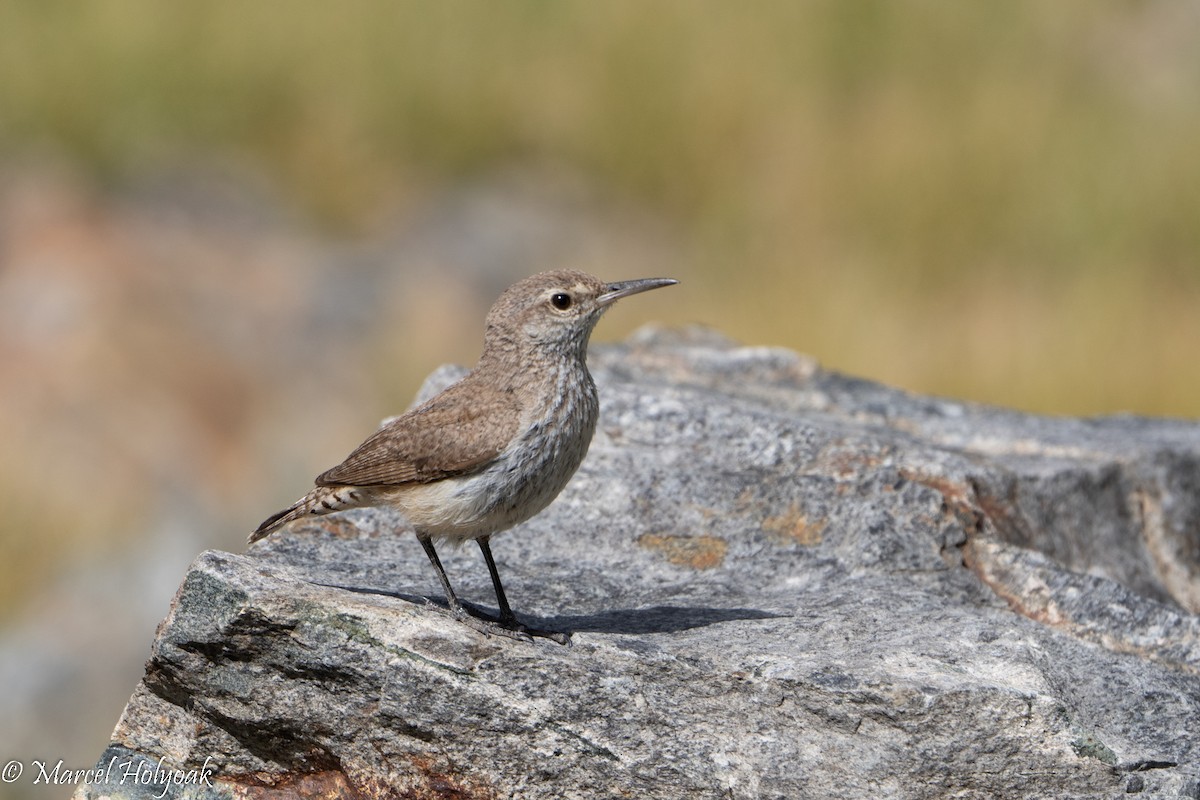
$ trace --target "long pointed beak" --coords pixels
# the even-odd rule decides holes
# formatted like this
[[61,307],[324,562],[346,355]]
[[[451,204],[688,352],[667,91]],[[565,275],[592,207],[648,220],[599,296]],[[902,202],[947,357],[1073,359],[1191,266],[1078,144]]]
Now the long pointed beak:
[[605,292],[597,298],[597,305],[602,308],[610,305],[619,299],[635,294],[654,289],[676,284],[678,280],[667,278],[649,278],[618,282],[608,284]]

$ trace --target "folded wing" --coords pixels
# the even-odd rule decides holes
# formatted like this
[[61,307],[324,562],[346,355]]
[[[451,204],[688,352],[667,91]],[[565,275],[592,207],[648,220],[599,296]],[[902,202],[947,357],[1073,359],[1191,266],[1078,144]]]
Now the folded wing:
[[501,453],[518,433],[519,409],[510,392],[474,383],[467,378],[415,409],[390,422],[357,447],[344,462],[320,475],[316,480],[317,486],[385,486],[430,482],[483,469]]

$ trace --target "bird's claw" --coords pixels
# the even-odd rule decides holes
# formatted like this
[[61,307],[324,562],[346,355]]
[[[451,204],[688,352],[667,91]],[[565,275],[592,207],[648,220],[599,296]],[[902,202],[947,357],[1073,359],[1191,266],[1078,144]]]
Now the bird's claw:
[[446,611],[458,621],[470,628],[486,636],[494,635],[519,641],[532,642],[534,638],[544,638],[565,646],[571,642],[571,633],[534,628],[525,625],[518,620],[515,615],[495,617],[462,602],[457,607],[444,605],[426,596],[424,602],[426,606]]

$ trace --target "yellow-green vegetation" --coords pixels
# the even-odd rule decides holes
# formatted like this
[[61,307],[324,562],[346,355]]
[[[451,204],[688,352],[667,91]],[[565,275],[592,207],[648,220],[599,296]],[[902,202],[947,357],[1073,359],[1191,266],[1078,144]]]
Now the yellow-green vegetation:
[[119,182],[139,170],[213,153],[261,168],[324,225],[360,230],[384,204],[396,207],[426,189],[514,160],[568,163],[610,193],[665,218],[684,243],[689,298],[674,314],[712,322],[744,341],[785,345],[812,352],[828,365],[911,388],[1045,411],[1200,414],[1200,374],[1194,357],[1200,331],[1200,49],[1194,41],[1200,17],[1194,4],[1062,2],[548,2],[163,3],[152,0],[67,4],[14,0],[0,6],[0,143],[8,154],[30,150],[63,153],[103,180]]

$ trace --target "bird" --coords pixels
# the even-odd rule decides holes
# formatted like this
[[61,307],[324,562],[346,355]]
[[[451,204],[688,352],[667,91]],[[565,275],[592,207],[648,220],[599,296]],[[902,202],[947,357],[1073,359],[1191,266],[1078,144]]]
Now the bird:
[[[517,619],[506,597],[490,547],[490,538],[531,518],[555,500],[583,461],[596,428],[599,409],[597,389],[585,362],[590,335],[605,311],[623,297],[679,283],[668,277],[609,282],[576,270],[554,270],[530,276],[505,289],[486,316],[483,351],[476,365],[458,382],[384,425],[359,445],[343,462],[317,476],[314,488],[288,507],[268,517],[248,536],[250,545],[297,520],[368,506],[389,506],[407,518],[439,578],[450,612],[459,620],[487,634],[495,633],[528,640],[540,635],[565,644],[570,634],[527,627]],[[480,548],[493,584],[500,617],[468,612],[455,593],[437,553],[434,541],[460,544],[473,539]]]

